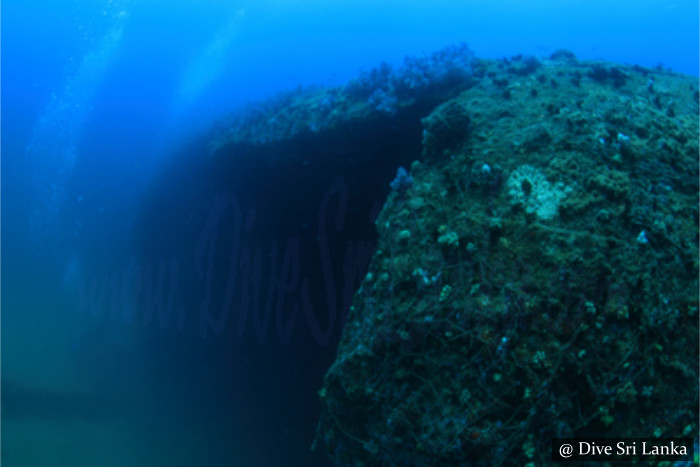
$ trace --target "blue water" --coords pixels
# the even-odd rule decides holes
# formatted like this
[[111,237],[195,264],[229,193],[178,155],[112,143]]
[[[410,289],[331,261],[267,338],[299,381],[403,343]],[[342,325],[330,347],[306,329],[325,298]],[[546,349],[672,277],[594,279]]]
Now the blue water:
[[[399,65],[405,56],[431,52],[447,45],[466,42],[479,58],[495,58],[523,54],[546,56],[561,47],[572,51],[581,59],[602,59],[651,67],[660,66],[698,77],[698,1],[433,0],[245,1],[9,0],[2,3],[2,275],[3,465],[134,465],[327,465],[323,454],[309,454],[318,408],[315,394],[323,369],[335,356],[335,349],[314,343],[285,350],[282,343],[252,335],[233,344],[199,337],[194,322],[184,321],[180,329],[99,317],[94,304],[83,303],[90,279],[111,270],[120,279],[139,272],[138,238],[143,238],[142,203],[158,175],[181,150],[204,134],[217,119],[246,104],[301,85],[338,85],[383,61]],[[166,262],[166,282],[175,265]],[[127,318],[136,312],[119,310]]]

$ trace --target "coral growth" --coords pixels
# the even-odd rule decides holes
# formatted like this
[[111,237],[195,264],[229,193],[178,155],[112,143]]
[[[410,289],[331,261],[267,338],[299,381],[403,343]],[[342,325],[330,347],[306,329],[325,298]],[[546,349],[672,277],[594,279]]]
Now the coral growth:
[[[356,293],[335,362],[326,375],[320,394],[323,410],[317,433],[336,465],[484,465],[550,465],[552,437],[691,436],[698,431],[698,122],[697,79],[608,64],[578,62],[572,54],[559,51],[553,61],[480,62],[483,75],[474,86],[435,108],[423,121],[423,161],[413,164],[411,191],[390,194],[376,223],[379,240],[368,278]],[[649,74],[654,74],[654,94],[648,91]],[[666,98],[656,103],[661,88]]]

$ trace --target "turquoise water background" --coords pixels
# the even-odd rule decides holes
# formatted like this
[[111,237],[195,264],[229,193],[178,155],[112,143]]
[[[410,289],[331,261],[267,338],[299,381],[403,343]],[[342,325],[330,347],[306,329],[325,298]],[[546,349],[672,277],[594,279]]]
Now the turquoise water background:
[[284,359],[283,343],[250,339],[226,343],[197,336],[196,324],[186,321],[181,329],[107,318],[84,300],[90,279],[114,271],[119,275],[135,273],[138,242],[135,230],[145,194],[169,159],[206,133],[219,118],[249,102],[304,85],[336,86],[383,61],[399,66],[405,56],[429,53],[447,45],[466,42],[479,58],[499,58],[522,54],[545,56],[564,47],[583,59],[599,59],[664,68],[698,77],[698,1],[490,0],[421,2],[412,0],[324,1],[5,0],[1,5],[2,307],[2,464],[9,466],[41,466],[328,465],[324,455],[309,453],[318,409],[313,388],[320,387],[319,371],[335,357],[335,349],[312,344]]

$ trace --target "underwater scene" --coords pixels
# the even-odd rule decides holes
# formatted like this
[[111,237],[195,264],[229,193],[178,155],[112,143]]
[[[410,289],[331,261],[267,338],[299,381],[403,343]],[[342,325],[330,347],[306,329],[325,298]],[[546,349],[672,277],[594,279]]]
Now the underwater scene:
[[573,461],[585,466],[644,465],[675,467],[699,465],[699,400],[700,8],[696,0],[580,1],[529,0],[410,1],[218,0],[187,1],[87,0],[7,0],[1,4],[1,309],[0,462],[3,467],[113,467],[548,466]]

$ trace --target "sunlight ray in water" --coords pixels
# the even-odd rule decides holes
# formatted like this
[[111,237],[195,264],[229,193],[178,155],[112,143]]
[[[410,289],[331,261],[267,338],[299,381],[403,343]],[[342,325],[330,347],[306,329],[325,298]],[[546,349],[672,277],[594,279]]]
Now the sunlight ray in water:
[[31,160],[34,170],[33,186],[36,204],[30,220],[30,227],[33,238],[39,239],[59,236],[56,223],[62,205],[65,200],[65,181],[75,165],[78,152],[78,146],[84,124],[92,108],[94,97],[110,66],[116,59],[128,14],[126,10],[118,9],[112,15],[113,23],[95,47],[83,57],[75,74],[67,78],[61,92],[52,94],[49,102],[35,124],[32,137],[24,152]]

